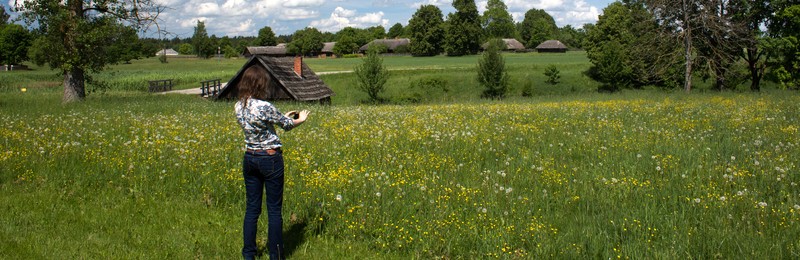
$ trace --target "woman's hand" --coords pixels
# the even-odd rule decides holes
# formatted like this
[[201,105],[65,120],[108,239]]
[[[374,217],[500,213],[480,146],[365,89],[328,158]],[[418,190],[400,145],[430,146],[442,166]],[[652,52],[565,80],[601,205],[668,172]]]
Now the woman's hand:
[[307,118],[310,113],[311,112],[307,110],[303,110],[299,112],[295,111],[290,111],[285,114],[285,116],[293,119],[294,126],[298,126],[304,122]]
[[305,121],[310,113],[311,112],[307,110],[303,110],[298,113],[299,115],[297,119],[298,120]]

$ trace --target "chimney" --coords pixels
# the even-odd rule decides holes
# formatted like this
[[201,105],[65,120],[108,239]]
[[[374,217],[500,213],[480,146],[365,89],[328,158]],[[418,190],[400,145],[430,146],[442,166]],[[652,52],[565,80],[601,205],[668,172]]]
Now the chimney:
[[303,77],[302,68],[302,56],[295,56],[294,61],[294,71],[298,76]]

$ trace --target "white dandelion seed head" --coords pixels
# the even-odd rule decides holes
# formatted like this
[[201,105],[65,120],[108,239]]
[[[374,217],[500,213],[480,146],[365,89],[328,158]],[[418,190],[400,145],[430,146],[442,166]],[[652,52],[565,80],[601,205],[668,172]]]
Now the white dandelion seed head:
[[725,196],[722,196],[719,198],[721,202],[722,200],[723,202],[726,201],[726,197]]
[[764,208],[768,206],[768,205],[767,203],[762,201],[763,202],[759,202],[758,205],[759,207]]
[[341,201],[342,200],[342,196],[339,194],[338,193],[335,197],[336,202],[337,201]]
[[699,198],[695,198],[694,201],[696,203],[700,203],[701,201],[701,199]]
[[800,210],[800,205],[796,204],[792,207],[796,210]]
[[656,166],[656,171],[661,171],[662,170],[661,166]]
[[377,197],[381,197],[381,193],[380,192],[376,192],[375,195]]

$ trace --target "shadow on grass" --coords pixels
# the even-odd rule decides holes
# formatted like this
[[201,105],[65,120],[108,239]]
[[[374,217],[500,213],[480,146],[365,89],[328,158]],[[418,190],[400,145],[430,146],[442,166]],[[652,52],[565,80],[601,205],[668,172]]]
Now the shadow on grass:
[[306,240],[306,230],[305,230],[308,225],[306,222],[293,223],[288,230],[285,230],[283,235],[284,237],[285,248],[286,257],[292,256],[297,250]]

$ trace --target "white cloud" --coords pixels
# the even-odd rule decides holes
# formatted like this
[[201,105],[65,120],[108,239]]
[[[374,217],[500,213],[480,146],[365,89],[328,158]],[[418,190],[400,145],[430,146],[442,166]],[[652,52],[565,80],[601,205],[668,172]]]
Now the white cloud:
[[591,6],[584,0],[539,0],[535,1],[525,0],[507,0],[506,3],[509,11],[516,22],[521,22],[524,18],[525,13],[529,10],[534,8],[544,10],[554,18],[558,26],[564,26],[568,24],[579,27],[586,23],[591,23],[596,22],[597,18],[601,11],[595,6]]
[[190,17],[192,18],[178,19],[177,21],[182,28],[188,28],[192,30],[193,31],[195,26],[196,26],[198,21],[203,21],[206,26],[208,29],[208,23],[214,20],[206,17]]
[[235,16],[252,14],[252,10],[258,6],[258,3],[253,3],[251,4],[241,0],[227,0],[221,7],[223,13],[227,16]]
[[198,15],[204,15],[202,16],[209,15],[216,15],[220,13],[220,9],[218,5],[215,3],[202,3],[196,7],[196,11]]
[[422,2],[415,2],[411,4],[412,9],[417,9],[423,5],[432,5],[442,8],[440,7],[447,6],[452,6],[452,0],[426,0]]
[[336,7],[332,15],[335,15],[339,17],[353,17],[356,13],[356,11],[354,10],[348,10],[341,7]]
[[383,19],[384,14],[381,10],[381,12],[375,13],[370,13],[360,17],[356,17],[355,20],[356,22],[366,24],[379,24]]
[[282,10],[278,19],[283,20],[297,20],[313,18],[318,17],[318,13],[317,11],[302,9],[286,9]]
[[325,1],[323,0],[284,0],[282,6],[287,7],[310,7],[319,6],[323,5]]
[[357,17],[357,11],[353,10],[348,10],[337,6],[328,19],[316,20],[311,22],[309,26],[316,28],[321,31],[336,32],[346,27],[363,28],[378,25],[387,26],[389,22],[388,19],[383,19],[385,14],[381,11],[374,13],[368,13]]

